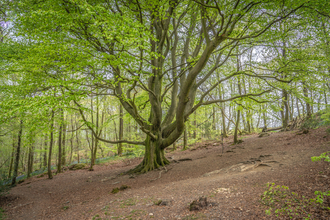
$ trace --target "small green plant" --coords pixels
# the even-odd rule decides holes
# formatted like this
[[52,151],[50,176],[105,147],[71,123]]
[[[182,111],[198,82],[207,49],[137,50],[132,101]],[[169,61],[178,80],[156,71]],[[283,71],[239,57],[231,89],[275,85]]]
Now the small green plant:
[[65,210],[69,209],[69,206],[63,206],[62,209]]
[[311,158],[313,162],[320,161],[322,161],[323,158],[325,160],[323,161],[330,162],[330,157],[329,157],[330,155],[330,151],[323,153],[319,156],[315,156]]
[[113,189],[111,192],[113,194],[115,194],[119,192],[120,191],[126,190],[127,189],[132,187],[126,185],[122,185],[122,187],[121,185],[119,189],[118,187]]
[[162,202],[162,200],[159,200],[152,202],[156,205],[160,205]]
[[116,188],[115,188],[110,192],[113,194],[115,194],[119,192],[120,191],[118,187]]
[[319,191],[315,191],[316,198],[311,200],[312,201],[318,204],[320,204],[323,209],[327,209],[330,210],[330,207],[327,207],[323,206],[323,202],[324,202],[326,196],[330,197],[328,196],[330,196],[330,191],[324,192]]

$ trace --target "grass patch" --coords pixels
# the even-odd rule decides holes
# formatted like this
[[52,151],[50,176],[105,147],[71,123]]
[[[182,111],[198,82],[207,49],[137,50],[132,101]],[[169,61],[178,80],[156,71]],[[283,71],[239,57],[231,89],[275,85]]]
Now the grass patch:
[[140,216],[147,214],[147,211],[143,210],[133,210],[129,213],[131,214],[125,217],[125,219],[127,219],[131,220],[136,219]]
[[136,199],[130,198],[129,199],[122,201],[121,205],[120,203],[120,208],[124,208],[128,206],[132,206],[136,204],[137,200],[136,202]]

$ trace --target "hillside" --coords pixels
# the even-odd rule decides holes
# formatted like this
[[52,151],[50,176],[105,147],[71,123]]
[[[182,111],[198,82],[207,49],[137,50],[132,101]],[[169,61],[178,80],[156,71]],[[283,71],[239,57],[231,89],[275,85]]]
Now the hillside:
[[[266,189],[267,182],[288,186],[293,191],[310,198],[314,197],[314,191],[329,191],[330,175],[329,165],[325,162],[312,162],[311,157],[330,150],[330,135],[326,133],[325,128],[320,128],[303,135],[297,135],[296,131],[272,133],[267,137],[260,138],[256,135],[245,136],[243,144],[231,145],[231,139],[225,139],[223,155],[221,144],[216,141],[199,144],[185,151],[169,152],[166,156],[173,162],[163,170],[157,170],[137,176],[119,175],[137,165],[141,159],[124,160],[113,164],[96,165],[93,172],[86,170],[67,171],[55,176],[53,180],[34,177],[12,189],[7,197],[2,199],[0,204],[6,211],[7,219],[156,219],[270,219],[265,215],[266,206],[261,205],[260,197]],[[206,208],[199,211],[189,211],[189,203],[204,195],[211,204]],[[321,210],[315,208],[312,214],[315,219],[329,219],[330,215],[329,211]],[[111,193],[112,189],[125,185],[131,187],[115,194]]]

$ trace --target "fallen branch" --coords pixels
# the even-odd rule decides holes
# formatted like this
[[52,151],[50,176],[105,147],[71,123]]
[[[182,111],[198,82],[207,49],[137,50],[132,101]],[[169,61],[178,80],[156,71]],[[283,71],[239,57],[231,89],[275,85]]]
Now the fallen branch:
[[269,131],[273,131],[282,129],[283,127],[281,125],[280,127],[276,127],[267,129],[267,133]]

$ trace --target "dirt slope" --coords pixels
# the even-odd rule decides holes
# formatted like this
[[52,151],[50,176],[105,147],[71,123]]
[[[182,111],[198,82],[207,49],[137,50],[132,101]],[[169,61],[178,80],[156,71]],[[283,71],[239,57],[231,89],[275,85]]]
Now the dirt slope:
[[[85,170],[70,171],[54,176],[53,181],[45,178],[34,178],[12,189],[10,195],[0,201],[0,206],[5,207],[8,219],[150,219],[270,219],[264,213],[265,208],[260,205],[260,196],[265,190],[265,183],[272,182],[282,185],[286,185],[297,192],[312,196],[315,190],[329,191],[330,175],[329,165],[324,162],[311,162],[311,157],[330,150],[330,136],[325,132],[325,128],[321,128],[304,135],[298,135],[294,132],[273,133],[268,137],[258,138],[256,134],[243,138],[244,142],[235,146],[230,145],[230,139],[226,140],[223,155],[220,143],[215,141],[200,144],[191,150],[174,152],[166,154],[173,162],[164,169],[137,176],[119,175],[139,164],[141,159],[128,160],[115,164],[96,166],[93,172]],[[201,196],[206,196],[214,205],[200,211],[189,211],[189,203]],[[124,184],[131,187],[116,194],[111,193],[114,187],[119,187]],[[318,219],[329,219],[329,213],[316,214]],[[164,201],[165,205],[153,205],[160,200]]]

